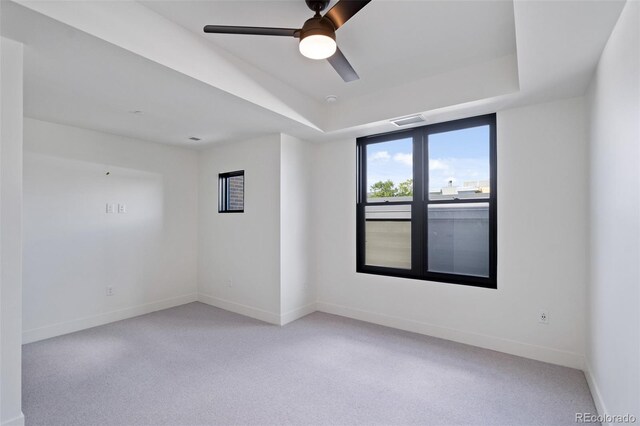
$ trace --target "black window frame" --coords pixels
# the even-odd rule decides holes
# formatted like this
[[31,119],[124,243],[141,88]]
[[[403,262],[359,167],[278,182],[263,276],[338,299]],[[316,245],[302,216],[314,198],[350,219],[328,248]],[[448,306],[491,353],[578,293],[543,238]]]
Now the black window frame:
[[[244,213],[244,205],[245,183],[246,180],[244,170],[239,170],[231,172],[221,173],[218,176],[218,213]],[[243,177],[242,184],[243,182],[243,206],[242,210],[232,210],[229,208],[230,200],[230,192],[228,189],[228,184],[229,178],[239,176]]]
[[[361,137],[356,139],[357,153],[356,257],[356,272],[471,286],[493,289],[497,289],[497,156],[496,113],[439,123],[381,134]],[[430,204],[448,204],[477,203],[489,203],[489,276],[485,277],[428,271],[428,248],[427,209]],[[428,135],[489,125],[490,163],[490,190],[488,199],[429,200]],[[365,265],[365,259],[365,210],[367,206],[379,206],[382,205],[411,205],[411,270],[388,267]],[[367,192],[366,149],[368,145],[401,139],[410,137],[413,139],[413,201],[367,202]]]

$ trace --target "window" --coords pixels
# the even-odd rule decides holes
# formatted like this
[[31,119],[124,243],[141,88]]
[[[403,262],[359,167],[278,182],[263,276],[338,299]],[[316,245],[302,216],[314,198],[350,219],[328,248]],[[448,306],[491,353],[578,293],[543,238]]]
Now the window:
[[233,172],[219,174],[219,192],[218,209],[219,213],[239,213],[244,212],[244,171],[237,171]]
[[496,124],[495,114],[426,126],[387,134],[358,138],[357,272],[404,277],[492,288],[496,288],[497,240]]

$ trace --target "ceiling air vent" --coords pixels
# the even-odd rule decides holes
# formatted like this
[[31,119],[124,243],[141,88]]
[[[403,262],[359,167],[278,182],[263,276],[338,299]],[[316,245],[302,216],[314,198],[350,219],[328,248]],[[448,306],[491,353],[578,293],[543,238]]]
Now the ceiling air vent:
[[408,116],[390,120],[391,122],[392,123],[398,127],[401,127],[417,123],[424,122],[425,120],[423,116],[419,114],[415,114],[415,115]]

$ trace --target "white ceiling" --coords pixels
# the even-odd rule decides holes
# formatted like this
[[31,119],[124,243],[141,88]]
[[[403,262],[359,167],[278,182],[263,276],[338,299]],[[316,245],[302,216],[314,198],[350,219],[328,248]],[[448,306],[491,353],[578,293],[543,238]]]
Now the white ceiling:
[[516,48],[513,9],[511,0],[469,1],[444,1],[422,0],[406,1],[374,0],[336,32],[339,46],[361,77],[359,81],[344,83],[327,61],[317,61],[305,58],[298,51],[298,41],[292,38],[259,36],[204,34],[202,29],[205,24],[260,26],[299,28],[313,14],[302,0],[276,1],[181,1],[143,1],[142,4],[235,55],[320,101],[330,94],[336,95],[343,99],[362,95],[474,63],[481,62],[515,53]]
[[[337,32],[339,44],[362,78],[347,85],[326,62],[307,60],[297,52],[296,40],[276,37],[206,35],[201,32],[204,24],[299,27],[310,14],[302,0],[274,1],[74,1],[1,0],[2,35],[25,43],[25,114],[31,117],[163,143],[201,147],[213,142],[238,140],[268,133],[285,132],[314,142],[394,130],[387,119],[421,112],[429,122],[486,113],[520,105],[583,94],[603,48],[625,2],[616,0],[588,0],[422,1],[374,0]],[[337,104],[327,104],[322,101],[328,93],[340,96]],[[188,142],[190,136],[202,137],[202,142]],[[143,110],[141,116],[128,113],[134,110]]]
[[[275,113],[247,102],[204,83],[157,64],[113,45],[15,5],[7,4],[3,16],[2,26],[3,34],[22,41],[26,46],[24,53],[25,115],[34,118],[164,143],[195,146],[235,138],[247,138],[269,133],[281,132],[284,127],[291,132],[297,124]],[[190,136],[201,138],[202,142],[189,141]],[[138,109],[143,114],[131,114]]]

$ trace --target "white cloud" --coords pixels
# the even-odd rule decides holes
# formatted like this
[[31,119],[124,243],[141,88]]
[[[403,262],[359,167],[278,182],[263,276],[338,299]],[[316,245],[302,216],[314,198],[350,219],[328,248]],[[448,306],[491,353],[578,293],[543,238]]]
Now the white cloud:
[[449,185],[449,181],[453,181],[453,186],[462,185],[468,181],[489,180],[489,165],[487,159],[477,158],[445,158],[443,159],[434,159],[430,160],[430,168],[429,184],[430,190],[437,191]]
[[394,155],[393,159],[396,161],[408,166],[412,166],[413,164],[412,153],[398,153]]
[[370,161],[375,161],[384,162],[389,160],[390,156],[388,152],[386,151],[380,151],[376,152],[367,159]]
[[429,160],[429,166],[430,170],[434,171],[439,170],[448,170],[449,166],[445,160],[435,159],[431,159],[433,160]]

